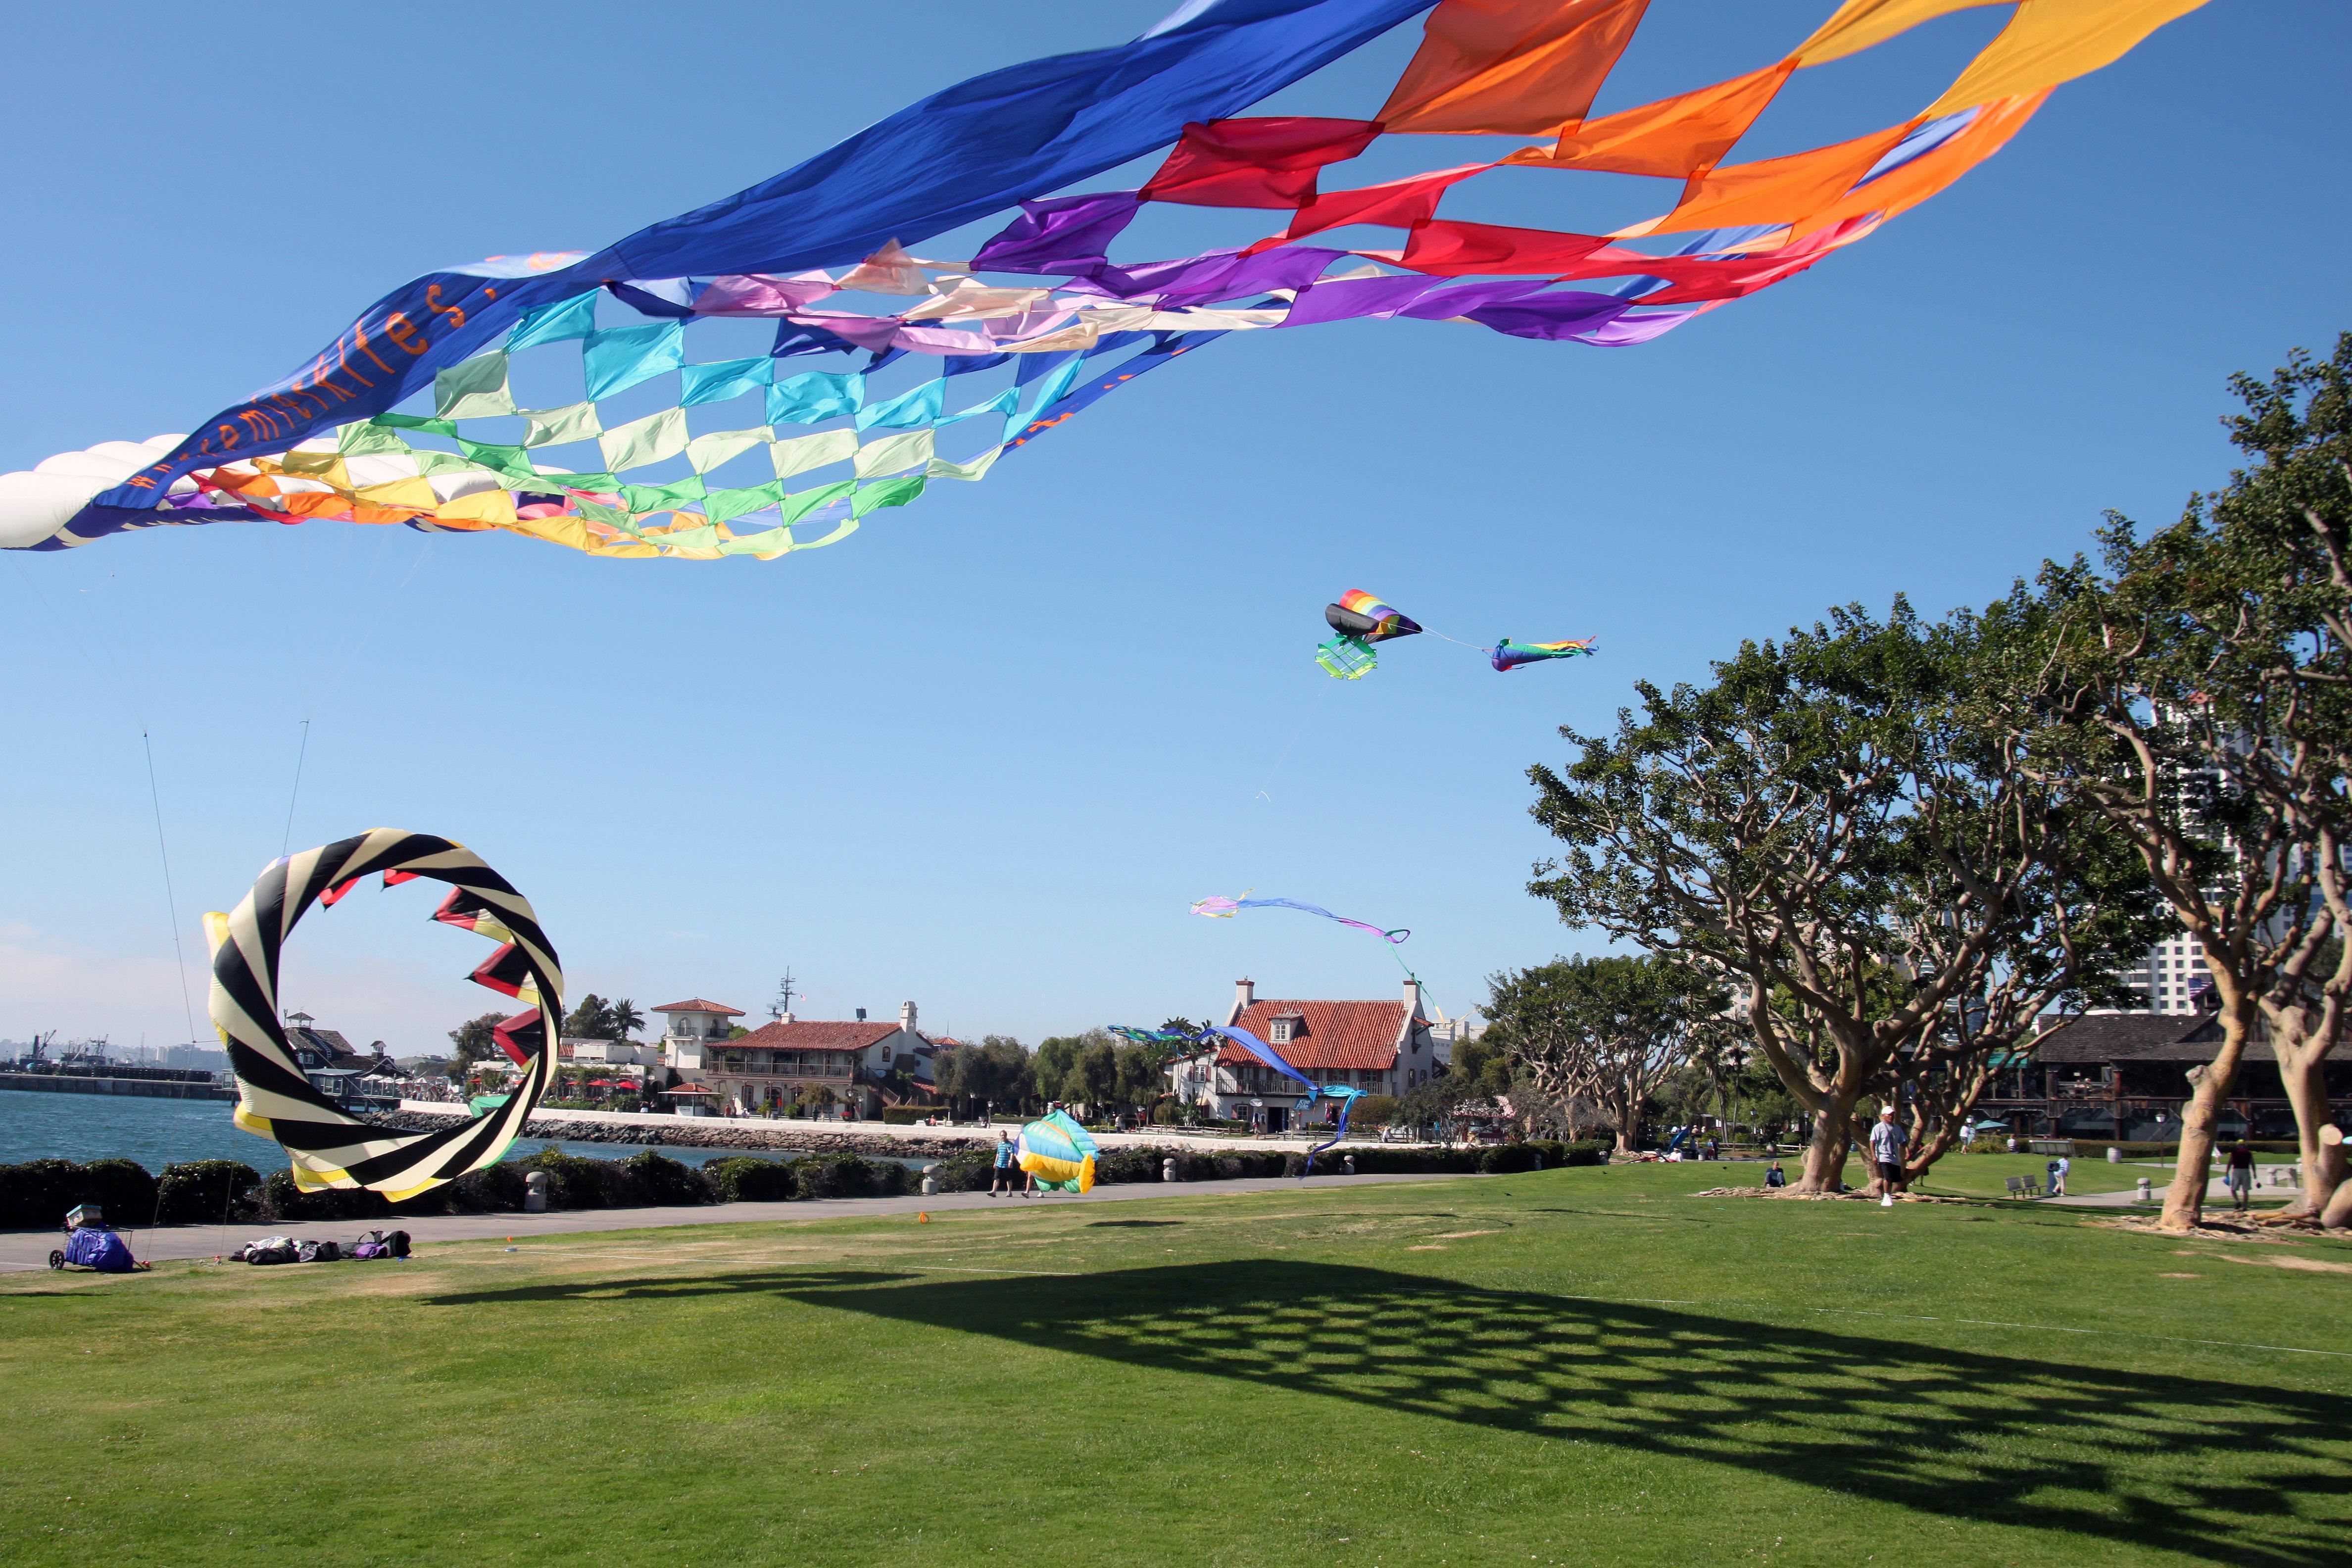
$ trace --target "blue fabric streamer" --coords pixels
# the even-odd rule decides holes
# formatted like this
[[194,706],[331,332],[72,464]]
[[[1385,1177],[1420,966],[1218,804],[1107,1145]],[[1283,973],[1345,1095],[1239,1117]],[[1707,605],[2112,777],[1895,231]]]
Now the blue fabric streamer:
[[[292,374],[211,418],[165,458],[95,499],[41,548],[61,549],[151,519],[170,484],[194,470],[284,450],[318,432],[384,412],[432,384],[435,373],[488,348],[525,314],[623,280],[794,271],[856,261],[895,237],[911,244],[1098,174],[1175,142],[1187,123],[1232,116],[1428,7],[1433,0],[1213,0],[1125,45],[1022,63],[951,87],[887,117],[794,168],[729,197],[644,229],[595,254],[504,258],[425,274],[389,292]],[[159,345],[162,354],[184,358],[207,352],[193,336]]]

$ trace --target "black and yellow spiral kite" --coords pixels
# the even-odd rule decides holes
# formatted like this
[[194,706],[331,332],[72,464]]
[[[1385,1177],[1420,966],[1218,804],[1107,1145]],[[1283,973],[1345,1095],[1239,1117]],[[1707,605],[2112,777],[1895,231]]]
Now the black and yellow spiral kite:
[[[214,961],[207,1009],[226,1049],[239,1088],[236,1125],[276,1139],[289,1155],[294,1180],[301,1189],[368,1188],[398,1201],[496,1163],[520,1131],[551,1077],[562,1016],[562,970],[528,900],[469,849],[432,835],[378,829],[280,859],[266,868],[234,912],[205,917]],[[448,883],[453,889],[432,918],[502,943],[470,976],[478,983],[513,997],[526,1009],[496,1026],[497,1044],[523,1070],[516,1090],[486,1114],[449,1129],[420,1132],[373,1125],[336,1104],[312,1085],[290,1048],[278,1011],[279,963],[283,942],[313,903],[333,904],[362,877],[381,872],[387,887],[421,877]]]

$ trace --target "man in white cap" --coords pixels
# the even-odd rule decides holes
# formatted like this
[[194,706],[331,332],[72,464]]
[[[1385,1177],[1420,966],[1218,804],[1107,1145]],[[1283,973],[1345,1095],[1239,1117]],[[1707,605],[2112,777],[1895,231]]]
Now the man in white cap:
[[1892,1206],[1892,1195],[1903,1180],[1902,1155],[1906,1139],[1896,1121],[1896,1107],[1889,1103],[1882,1107],[1877,1122],[1869,1131],[1869,1142],[1882,1189],[1882,1206]]

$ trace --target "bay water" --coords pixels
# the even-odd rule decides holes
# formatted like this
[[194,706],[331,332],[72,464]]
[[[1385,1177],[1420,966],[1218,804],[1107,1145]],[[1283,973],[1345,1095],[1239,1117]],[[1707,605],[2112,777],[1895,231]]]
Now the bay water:
[[[236,1128],[232,1119],[234,1101],[178,1100],[156,1097],[0,1091],[0,1164],[42,1158],[61,1158],[81,1163],[105,1158],[130,1158],[155,1174],[170,1164],[206,1159],[239,1160],[266,1174],[286,1162],[274,1140]],[[693,1167],[736,1154],[790,1161],[795,1151],[700,1147],[664,1144],[656,1152]],[[644,1145],[595,1142],[562,1142],[566,1152],[601,1159],[622,1159],[643,1151]],[[516,1141],[505,1158],[515,1161],[549,1146],[549,1141],[524,1137]],[[918,1167],[929,1161],[899,1159],[898,1163]]]

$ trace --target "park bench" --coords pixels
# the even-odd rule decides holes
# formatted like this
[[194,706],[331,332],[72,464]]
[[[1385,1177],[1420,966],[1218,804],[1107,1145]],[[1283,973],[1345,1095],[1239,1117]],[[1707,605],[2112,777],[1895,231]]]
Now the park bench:
[[2029,1199],[2039,1198],[2042,1194],[2038,1184],[2037,1178],[2030,1174],[2021,1178],[2023,1195]]
[[2012,1175],[2006,1178],[2006,1189],[2011,1197],[2021,1196],[2025,1186],[2021,1177]]

